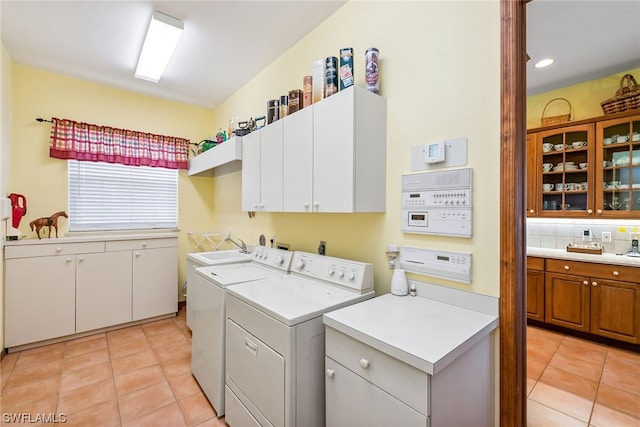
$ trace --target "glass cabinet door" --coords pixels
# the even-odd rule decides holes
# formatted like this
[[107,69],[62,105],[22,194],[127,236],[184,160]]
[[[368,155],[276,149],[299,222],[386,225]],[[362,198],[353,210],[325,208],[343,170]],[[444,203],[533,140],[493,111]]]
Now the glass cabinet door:
[[596,214],[611,217],[636,217],[640,211],[640,116],[633,116],[628,118],[606,121],[598,123],[597,132],[598,155],[596,161],[602,166],[596,180],[597,191],[596,196]]
[[594,127],[591,123],[541,132],[538,136],[537,142],[541,159],[538,185],[540,197],[540,216],[590,216],[593,212],[593,198],[589,197],[592,191],[593,179],[593,168]]

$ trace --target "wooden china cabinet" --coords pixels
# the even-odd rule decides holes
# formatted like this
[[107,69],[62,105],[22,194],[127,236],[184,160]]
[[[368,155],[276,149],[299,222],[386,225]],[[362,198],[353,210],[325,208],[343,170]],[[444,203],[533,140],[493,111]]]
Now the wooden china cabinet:
[[640,213],[640,109],[629,112],[616,114],[593,119],[529,130],[527,137],[527,216],[532,217],[593,218],[612,218],[625,219],[637,218]]

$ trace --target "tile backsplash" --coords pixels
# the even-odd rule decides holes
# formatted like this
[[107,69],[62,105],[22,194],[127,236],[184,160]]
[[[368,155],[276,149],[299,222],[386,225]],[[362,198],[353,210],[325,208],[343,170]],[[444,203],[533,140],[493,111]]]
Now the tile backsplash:
[[[640,234],[640,218],[636,220],[600,220],[578,219],[554,219],[528,218],[527,223],[527,246],[554,249],[565,249],[569,243],[580,244],[589,244],[582,241],[583,230],[590,230],[592,235],[592,242],[597,242],[601,244],[606,254],[627,253],[631,248],[631,234]],[[607,243],[602,242],[602,232],[611,232],[613,242]]]

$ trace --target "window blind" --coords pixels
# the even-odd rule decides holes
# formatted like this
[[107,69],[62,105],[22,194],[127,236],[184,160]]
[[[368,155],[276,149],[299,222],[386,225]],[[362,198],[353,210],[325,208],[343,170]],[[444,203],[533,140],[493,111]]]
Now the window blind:
[[85,231],[177,228],[178,171],[174,169],[138,166],[129,166],[109,163],[68,160],[69,215],[69,231]]

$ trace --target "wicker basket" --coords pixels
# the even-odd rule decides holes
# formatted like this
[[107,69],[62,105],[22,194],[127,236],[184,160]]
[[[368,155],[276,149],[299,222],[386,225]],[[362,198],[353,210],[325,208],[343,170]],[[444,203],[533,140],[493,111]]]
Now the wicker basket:
[[601,104],[604,114],[612,114],[640,108],[640,87],[634,78],[631,74],[626,74],[621,78],[620,87],[616,92],[615,96],[604,101]]
[[[546,126],[558,124],[563,123],[570,121],[571,117],[571,111],[572,107],[570,103],[567,99],[563,98],[554,98],[549,101],[544,107],[541,119],[541,125]],[[545,114],[548,107],[553,101],[563,101],[568,105],[569,110],[568,114],[559,115],[557,116],[545,117]]]

